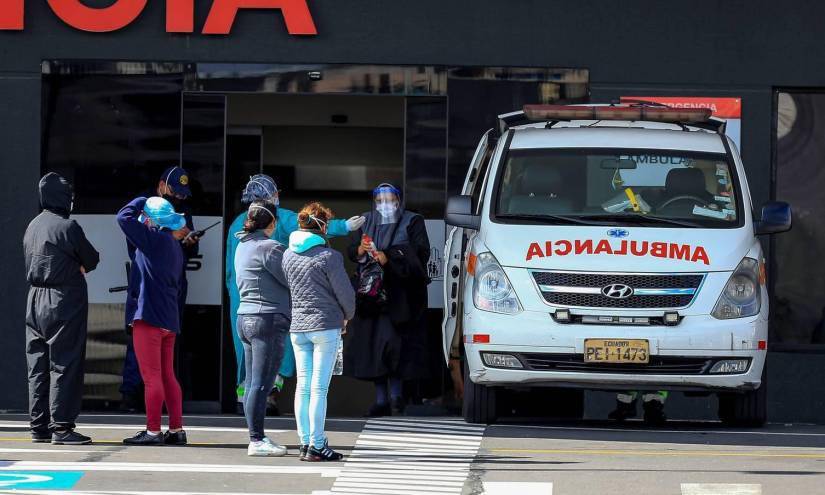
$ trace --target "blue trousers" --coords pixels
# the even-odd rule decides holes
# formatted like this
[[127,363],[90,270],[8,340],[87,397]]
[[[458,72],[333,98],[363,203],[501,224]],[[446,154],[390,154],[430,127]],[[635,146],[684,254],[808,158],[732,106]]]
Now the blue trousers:
[[324,428],[327,408],[327,395],[338,350],[338,344],[341,337],[341,329],[305,332],[295,332],[290,334],[292,345],[295,352],[297,372],[297,383],[295,395],[295,412],[298,434],[301,445],[310,445],[319,449],[323,448],[327,441]]

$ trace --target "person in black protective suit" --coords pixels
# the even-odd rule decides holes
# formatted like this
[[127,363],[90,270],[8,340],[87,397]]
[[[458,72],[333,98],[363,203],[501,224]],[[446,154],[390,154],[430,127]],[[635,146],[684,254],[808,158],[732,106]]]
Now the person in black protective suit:
[[30,222],[23,239],[27,280],[30,285],[27,301],[26,340],[32,442],[77,445],[92,443],[91,439],[74,431],[75,423],[81,407],[88,312],[88,295],[85,274],[95,269],[99,261],[99,254],[87,239],[80,225],[69,218],[73,201],[73,188],[66,179],[55,173],[48,173],[39,182],[41,213]]
[[[190,180],[187,171],[179,166],[173,166],[166,169],[161,175],[155,189],[146,191],[139,196],[146,197],[159,196],[170,202],[177,212],[183,213],[186,221],[186,226],[190,231],[194,232],[193,218],[191,208],[188,202],[191,197]],[[121,410],[128,412],[134,412],[143,408],[143,382],[131,340],[127,345],[127,352],[122,373],[123,380],[120,389],[122,396]],[[199,253],[199,238],[194,235],[190,235],[180,242],[184,253],[185,261],[197,257]],[[184,269],[179,303],[180,321],[182,325],[188,289],[184,262]],[[134,263],[135,255],[135,248],[132,244],[127,242],[127,248],[130,262]],[[127,306],[133,303],[137,295],[130,293],[127,297]],[[130,280],[129,287],[134,286]]]

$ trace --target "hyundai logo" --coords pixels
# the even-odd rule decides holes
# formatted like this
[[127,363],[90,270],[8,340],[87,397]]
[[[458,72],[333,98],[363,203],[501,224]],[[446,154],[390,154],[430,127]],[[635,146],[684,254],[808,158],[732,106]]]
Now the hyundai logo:
[[605,296],[612,299],[625,299],[633,295],[634,289],[624,284],[612,284],[602,288],[601,292]]
[[622,238],[630,236],[628,231],[624,229],[615,228],[607,231],[607,235],[611,237],[618,238]]

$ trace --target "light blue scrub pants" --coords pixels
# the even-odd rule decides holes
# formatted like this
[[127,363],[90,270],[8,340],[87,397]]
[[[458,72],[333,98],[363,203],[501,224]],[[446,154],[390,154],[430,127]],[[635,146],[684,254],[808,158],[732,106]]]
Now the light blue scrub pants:
[[324,448],[327,441],[324,428],[327,408],[327,395],[338,351],[338,346],[341,333],[340,329],[290,333],[290,336],[296,359],[297,377],[297,384],[294,403],[298,434],[301,445],[310,445],[318,449]]

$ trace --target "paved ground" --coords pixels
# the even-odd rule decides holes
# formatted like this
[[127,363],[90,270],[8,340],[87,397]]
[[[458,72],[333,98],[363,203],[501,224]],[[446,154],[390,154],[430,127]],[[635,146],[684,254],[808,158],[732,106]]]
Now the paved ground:
[[773,425],[757,430],[731,430],[714,423],[670,423],[666,428],[651,429],[634,422],[620,428],[608,423],[580,422],[537,425],[526,421],[482,428],[451,418],[389,418],[374,420],[333,420],[329,422],[330,443],[348,455],[346,462],[330,464],[298,462],[295,452],[294,423],[287,418],[269,419],[270,437],[291,447],[290,457],[270,459],[249,458],[245,455],[246,439],[242,417],[187,417],[190,447],[125,448],[119,441],[140,429],[140,416],[83,416],[82,431],[95,437],[94,446],[64,447],[29,443],[23,416],[0,416],[0,491],[44,495],[82,494],[163,495],[168,493],[322,495],[331,493],[390,495],[484,494],[491,495],[601,495],[605,494],[698,495],[809,494],[825,493],[825,427]]

